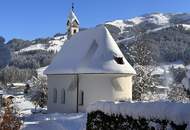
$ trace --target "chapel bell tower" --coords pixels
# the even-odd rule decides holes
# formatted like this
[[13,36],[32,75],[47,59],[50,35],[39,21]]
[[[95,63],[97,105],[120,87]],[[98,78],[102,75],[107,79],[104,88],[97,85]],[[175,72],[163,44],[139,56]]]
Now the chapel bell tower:
[[79,22],[74,12],[74,4],[72,4],[72,8],[69,14],[67,22],[67,38],[70,39],[75,33],[79,32]]

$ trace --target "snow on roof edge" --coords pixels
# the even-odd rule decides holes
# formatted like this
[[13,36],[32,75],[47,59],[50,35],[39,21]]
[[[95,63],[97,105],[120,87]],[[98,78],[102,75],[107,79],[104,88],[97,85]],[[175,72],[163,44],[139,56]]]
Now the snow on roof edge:
[[70,22],[73,22],[75,19],[79,25],[80,24],[78,19],[74,12],[73,11],[72,9],[69,14],[68,19]]

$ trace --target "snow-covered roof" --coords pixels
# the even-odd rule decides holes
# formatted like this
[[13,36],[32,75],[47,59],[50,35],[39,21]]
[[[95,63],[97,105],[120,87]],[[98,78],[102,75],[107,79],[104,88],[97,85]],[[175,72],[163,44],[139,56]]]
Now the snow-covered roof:
[[[96,73],[94,74],[101,73],[114,73],[119,74],[123,73],[128,74],[136,74],[135,70],[133,68],[128,62],[120,50],[118,46],[107,29],[103,26],[99,26],[92,29],[85,30],[80,32],[75,35],[69,40],[64,44],[60,52],[58,53],[44,73],[47,74],[83,74],[90,73],[88,74]],[[114,58],[115,57],[122,57],[123,61],[123,64],[118,64]]]
[[68,19],[71,23],[75,21],[76,19],[76,21],[79,25],[79,21],[74,12],[71,10],[69,14]]
[[9,85],[20,86],[26,86],[26,83],[7,83],[8,87]]

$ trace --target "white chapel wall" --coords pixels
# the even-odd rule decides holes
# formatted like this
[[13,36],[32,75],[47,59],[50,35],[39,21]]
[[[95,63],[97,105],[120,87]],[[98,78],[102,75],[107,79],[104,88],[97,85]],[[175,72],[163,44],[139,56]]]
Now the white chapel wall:
[[[77,93],[76,89],[76,85],[71,82],[74,81],[74,76],[72,75],[48,75],[48,112],[64,112],[68,113],[72,112],[76,112],[76,104],[77,96],[76,98]],[[57,103],[54,103],[53,100],[53,89],[56,88],[57,90]],[[62,88],[66,89],[65,90],[65,104],[63,104],[61,100],[62,98]]]

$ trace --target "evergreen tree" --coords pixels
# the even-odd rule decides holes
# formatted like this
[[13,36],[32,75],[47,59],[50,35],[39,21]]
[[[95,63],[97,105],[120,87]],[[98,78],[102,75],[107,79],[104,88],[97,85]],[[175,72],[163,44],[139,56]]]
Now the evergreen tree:
[[5,39],[1,37],[0,38],[0,69],[4,68],[9,62],[11,58],[10,53],[10,52],[7,47],[6,47],[4,43],[5,41]]

